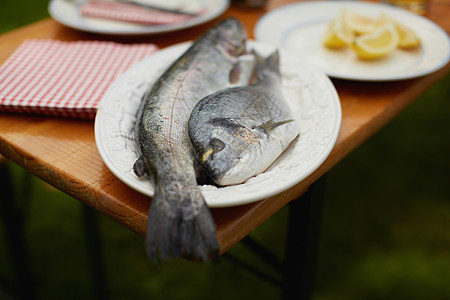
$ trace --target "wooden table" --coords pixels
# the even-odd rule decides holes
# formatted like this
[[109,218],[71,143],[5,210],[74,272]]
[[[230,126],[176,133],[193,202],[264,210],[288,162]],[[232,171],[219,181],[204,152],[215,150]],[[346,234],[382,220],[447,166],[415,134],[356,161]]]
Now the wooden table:
[[[131,189],[115,177],[104,164],[98,153],[94,139],[94,122],[68,119],[1,113],[0,118],[0,153],[32,173],[77,199],[135,232],[144,235],[146,230],[147,214],[150,203],[149,198]],[[217,233],[220,246],[220,253],[224,252],[247,235],[278,210],[307,191],[308,187],[388,122],[407,106],[441,79],[450,71],[448,63],[444,68],[432,74],[416,79],[394,82],[378,82],[370,83],[339,80],[333,80],[341,100],[343,117],[342,125],[337,143],[326,161],[312,175],[285,192],[256,203],[231,208],[213,208],[212,212],[217,225]],[[27,38],[43,38],[63,40],[113,40],[121,42],[151,42],[163,47],[194,38],[209,28],[213,22],[179,32],[158,36],[130,37],[110,37],[80,32],[66,27],[51,19],[45,19],[0,36],[0,64]],[[220,19],[233,16],[241,20],[252,39],[254,25],[263,14],[272,9],[294,1],[286,0],[268,1],[267,9],[246,10],[231,6]],[[428,17],[449,32],[450,28],[450,0],[432,0]]]

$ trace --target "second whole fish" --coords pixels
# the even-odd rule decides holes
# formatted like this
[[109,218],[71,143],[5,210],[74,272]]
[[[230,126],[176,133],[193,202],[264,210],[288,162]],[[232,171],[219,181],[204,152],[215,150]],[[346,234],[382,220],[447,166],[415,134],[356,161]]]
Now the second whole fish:
[[198,161],[207,177],[216,184],[222,186],[243,183],[248,179],[266,170],[299,134],[299,125],[292,115],[289,107],[282,93],[279,65],[279,55],[277,51],[265,59],[255,52],[257,82],[250,85],[227,88],[206,97],[199,102],[192,111],[188,126],[189,135]]

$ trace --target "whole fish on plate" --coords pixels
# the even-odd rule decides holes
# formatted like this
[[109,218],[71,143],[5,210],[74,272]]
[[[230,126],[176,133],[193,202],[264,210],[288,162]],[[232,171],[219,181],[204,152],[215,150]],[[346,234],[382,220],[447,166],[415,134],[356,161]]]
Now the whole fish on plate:
[[147,252],[151,260],[157,260],[158,254],[163,260],[182,255],[195,260],[207,260],[216,256],[219,248],[216,235],[215,224],[200,189],[197,184],[192,150],[187,132],[187,124],[191,111],[200,99],[220,89],[230,86],[230,78],[239,55],[245,51],[246,33],[240,22],[232,17],[219,23],[194,42],[191,47],[168,68],[144,97],[137,118],[136,138],[141,154],[134,166],[134,171],[139,177],[147,173],[153,181],[155,189],[149,213],[147,235],[146,233]]
[[219,185],[230,185],[244,182],[249,178],[266,170],[299,134],[299,126],[291,114],[289,107],[282,94],[279,66],[279,55],[277,51],[265,59],[255,52],[257,82],[250,85],[224,89],[206,97],[199,102],[192,111],[188,126],[189,135],[197,158],[207,177]]

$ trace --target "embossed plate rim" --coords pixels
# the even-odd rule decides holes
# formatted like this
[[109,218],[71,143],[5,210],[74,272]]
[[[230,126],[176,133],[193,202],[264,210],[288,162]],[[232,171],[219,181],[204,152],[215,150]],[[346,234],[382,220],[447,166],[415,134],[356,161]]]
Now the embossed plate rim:
[[[324,162],[335,145],[340,129],[342,115],[339,97],[330,79],[321,71],[280,50],[281,69],[284,79],[283,91],[287,97],[302,128],[301,134],[272,166],[264,172],[242,184],[224,187],[217,187],[208,185],[200,186],[206,201],[210,207],[226,207],[246,204],[262,200],[282,192],[292,187],[310,175]],[[110,87],[102,100],[95,119],[95,140],[100,155],[108,169],[120,180],[132,188],[148,196],[153,196],[153,188],[148,178],[137,178],[132,172],[132,166],[136,158],[132,129],[136,117],[130,117],[136,113],[138,104],[147,85],[155,81],[167,66],[172,61],[187,48],[189,43],[182,43],[161,50],[133,66],[118,78]],[[249,41],[249,46],[267,55],[274,50],[273,46],[254,41]]]

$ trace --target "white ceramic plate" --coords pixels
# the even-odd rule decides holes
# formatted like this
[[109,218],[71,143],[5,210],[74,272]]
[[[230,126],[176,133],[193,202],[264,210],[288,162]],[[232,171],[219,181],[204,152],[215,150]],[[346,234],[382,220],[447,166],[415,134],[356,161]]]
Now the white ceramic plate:
[[[316,2],[297,3],[284,6],[270,12],[262,17],[255,27],[255,36],[257,40],[275,45],[291,52],[300,58],[316,66],[330,76],[337,78],[366,81],[386,81],[406,79],[417,77],[433,72],[446,65],[449,59],[450,51],[450,43],[446,32],[430,20],[401,9],[377,3],[349,1],[320,1]],[[375,61],[365,61],[358,59],[350,49],[338,50],[330,50],[323,46],[322,39],[328,23],[336,16],[343,7],[376,19],[381,11],[393,19],[410,28],[418,35],[422,42],[421,49],[413,51],[395,50],[383,59]]]
[[[281,71],[283,78],[283,91],[301,127],[300,135],[269,169],[242,184],[218,188],[210,185],[200,186],[207,202],[210,207],[222,207],[245,204],[264,199],[288,189],[308,176],[322,164],[334,146],[340,129],[341,119],[341,110],[340,103],[336,90],[327,76],[317,69],[300,61],[291,55],[281,52]],[[134,127],[136,116],[143,94],[159,77],[166,67],[187,49],[188,43],[183,43],[159,51],[132,67],[112,84],[102,100],[96,116],[95,125],[95,139],[99,152],[107,167],[123,182],[138,191],[150,196],[153,196],[153,187],[147,178],[138,178],[133,172],[133,165],[137,158],[137,146],[134,140]],[[249,45],[264,55],[268,55],[274,50],[273,46],[250,41]]]
[[49,13],[57,21],[69,27],[84,31],[103,34],[118,35],[144,35],[164,33],[192,27],[209,21],[221,15],[229,6],[231,0],[191,0],[199,3],[199,7],[204,8],[207,12],[204,14],[182,23],[170,25],[142,25],[103,19],[84,17],[79,14],[79,5],[77,0],[50,0],[48,7]]

